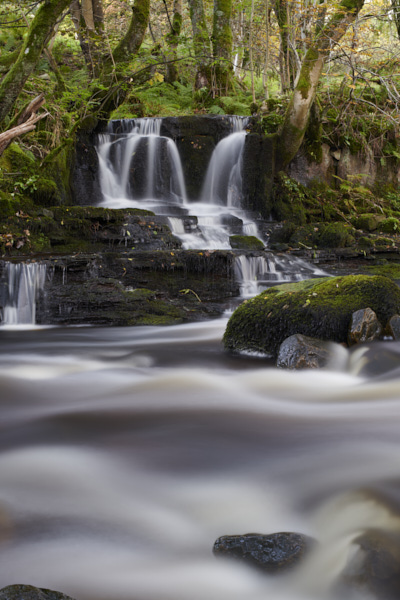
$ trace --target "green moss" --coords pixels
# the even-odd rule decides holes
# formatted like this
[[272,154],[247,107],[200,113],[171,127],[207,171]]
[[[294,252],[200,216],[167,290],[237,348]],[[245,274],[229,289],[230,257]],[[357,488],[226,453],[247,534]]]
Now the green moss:
[[364,271],[368,272],[369,274],[378,275],[384,276],[396,281],[400,280],[400,263],[390,263],[388,264],[381,264],[369,265],[366,267],[364,267]]
[[307,52],[301,69],[299,78],[297,86],[297,89],[301,94],[304,100],[308,98],[311,85],[310,76],[310,72],[313,68],[316,60],[318,60],[319,56],[319,51],[315,48],[310,48]]
[[374,243],[372,239],[368,237],[364,236],[362,236],[357,240],[357,244],[360,249],[365,250],[371,249],[374,247]]
[[308,283],[292,284],[288,287],[282,286],[271,288],[252,299],[244,302],[233,314],[228,323],[224,337],[225,348],[236,351],[251,350],[275,355],[284,339],[295,333],[343,343],[347,342],[347,333],[352,314],[356,310],[369,307],[375,312],[384,326],[389,318],[400,311],[400,290],[390,279],[380,276],[357,275],[313,280]]
[[389,218],[382,220],[379,224],[378,229],[380,232],[392,234],[397,233],[399,233],[400,229],[400,220],[394,217],[389,217]]
[[331,223],[325,226],[322,231],[317,243],[319,248],[342,248],[352,246],[355,240],[353,233],[354,233],[354,229],[346,224],[337,222],[335,223]]
[[377,215],[373,213],[365,213],[357,216],[352,219],[352,222],[355,227],[364,231],[368,231],[370,232],[374,231],[378,228],[379,224],[385,218],[381,215]]
[[381,236],[376,238],[375,239],[374,241],[376,249],[379,250],[379,248],[386,250],[391,248],[395,246],[393,239]]
[[232,235],[229,239],[231,248],[235,249],[252,250],[261,250],[264,248],[264,244],[261,240],[254,236],[236,235]]

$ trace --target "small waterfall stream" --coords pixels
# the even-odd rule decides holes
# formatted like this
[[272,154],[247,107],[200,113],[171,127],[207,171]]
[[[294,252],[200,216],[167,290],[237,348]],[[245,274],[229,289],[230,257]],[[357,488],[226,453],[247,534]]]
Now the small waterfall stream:
[[2,325],[12,325],[35,324],[36,306],[36,299],[39,292],[43,289],[46,277],[46,265],[43,263],[17,263],[7,262],[5,267],[6,271],[6,284],[3,288],[4,304],[2,314]]
[[263,256],[254,256],[240,255],[236,257],[235,264],[235,276],[240,285],[240,294],[242,298],[249,298],[254,296],[269,287],[281,283],[287,283],[315,277],[329,276],[326,272],[299,258],[281,255],[279,256],[275,255],[271,252]]

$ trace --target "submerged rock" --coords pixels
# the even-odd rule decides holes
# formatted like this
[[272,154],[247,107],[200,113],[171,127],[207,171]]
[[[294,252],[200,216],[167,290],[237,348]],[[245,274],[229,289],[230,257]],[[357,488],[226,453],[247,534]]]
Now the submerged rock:
[[71,597],[59,592],[51,590],[34,587],[35,586],[15,584],[0,589],[0,600],[73,600]]
[[284,368],[294,369],[313,368],[317,368],[325,366],[332,354],[332,343],[327,342],[300,334],[296,334],[284,340],[279,349],[277,361],[277,367]]
[[380,322],[385,325],[392,316],[400,312],[400,290],[392,280],[382,276],[351,275],[341,277],[323,278],[276,286],[241,304],[232,315],[228,323],[224,337],[225,349],[237,351],[253,351],[276,355],[282,342],[291,335],[299,334],[340,343],[347,343],[348,331],[352,316],[355,311],[369,307],[375,312]]
[[351,319],[350,328],[349,326],[348,342],[349,346],[356,344],[375,340],[379,338],[382,332],[382,326],[377,317],[376,313],[368,307],[354,312]]
[[229,535],[223,536],[217,539],[213,548],[213,552],[216,556],[227,557],[241,560],[248,564],[256,567],[267,573],[276,573],[294,567],[304,556],[314,543],[313,539],[302,534],[287,532],[281,532],[266,535],[262,534],[252,533],[241,535]]
[[357,549],[343,575],[343,581],[348,585],[355,588],[371,597],[371,593],[376,599],[389,600],[397,600],[400,596],[400,535],[391,531],[369,530],[357,538],[354,542]]

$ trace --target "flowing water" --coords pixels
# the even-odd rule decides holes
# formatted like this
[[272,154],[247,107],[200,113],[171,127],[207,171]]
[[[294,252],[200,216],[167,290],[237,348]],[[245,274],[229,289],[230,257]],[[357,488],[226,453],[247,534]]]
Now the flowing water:
[[254,235],[262,239],[255,222],[241,206],[242,186],[242,158],[248,117],[230,117],[231,133],[217,144],[211,157],[201,192],[196,200],[188,201],[180,155],[174,141],[167,137],[160,135],[161,119],[145,118],[118,122],[118,133],[111,122],[107,132],[99,136],[98,145],[100,180],[103,198],[100,205],[111,208],[129,207],[146,209],[168,217],[171,230],[181,240],[183,249],[230,249],[229,236],[233,233],[232,224],[245,235]]
[[[356,597],[338,585],[342,571],[354,552],[354,539],[366,530],[400,531],[400,344],[393,342],[378,343],[350,352],[341,347],[326,370],[297,372],[277,370],[263,356],[232,356],[224,352],[221,341],[227,319],[163,328],[34,328],[34,298],[40,291],[45,273],[41,265],[10,265],[1,293],[6,324],[0,328],[0,587],[19,582],[59,590],[79,600],[343,600]],[[188,247],[227,244],[229,228],[221,225],[239,214],[236,191],[240,188],[240,151],[236,145],[224,177],[228,183],[222,205],[215,170],[201,200],[188,206],[177,154],[160,134],[158,120],[139,120],[117,139],[109,131],[98,148],[105,204],[112,206],[163,206],[173,228]],[[316,537],[318,545],[297,570],[285,577],[265,577],[242,564],[214,558],[211,547],[220,535],[296,531]],[[289,281],[324,274],[305,262],[267,253],[238,256],[236,270],[245,297],[276,281]],[[133,181],[131,159],[141,154],[151,177]],[[15,330],[14,325],[25,303],[28,307],[24,329]],[[194,237],[184,216],[197,215]],[[255,222],[242,220],[246,232],[257,233]],[[235,144],[245,140],[240,130],[233,131]]]
[[[56,328],[19,331],[0,330],[1,429],[0,433],[0,586],[19,582],[60,590],[80,600],[188,600],[276,599],[290,600],[350,598],[342,593],[335,596],[335,584],[352,550],[352,539],[368,528],[398,530],[400,494],[399,423],[400,346],[396,343],[374,344],[350,355],[343,349],[329,369],[294,373],[275,369],[261,358],[232,357],[224,353],[220,341],[227,319],[165,328]],[[212,544],[219,535],[253,532],[269,533],[279,531],[298,531],[317,537],[319,550],[288,578],[268,578],[239,563],[219,560],[212,555]]]

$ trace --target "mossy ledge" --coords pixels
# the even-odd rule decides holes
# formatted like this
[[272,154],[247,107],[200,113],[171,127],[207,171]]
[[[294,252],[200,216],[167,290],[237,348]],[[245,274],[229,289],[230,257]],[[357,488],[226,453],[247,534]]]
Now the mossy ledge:
[[385,326],[390,317],[400,312],[400,290],[393,281],[383,276],[350,275],[348,276],[316,279],[290,284],[285,284],[271,288],[240,305],[229,320],[224,336],[224,344],[226,349],[234,351],[255,351],[276,356],[280,345],[287,338],[295,333],[346,344],[349,325],[353,311],[368,307],[375,311],[381,323]]

